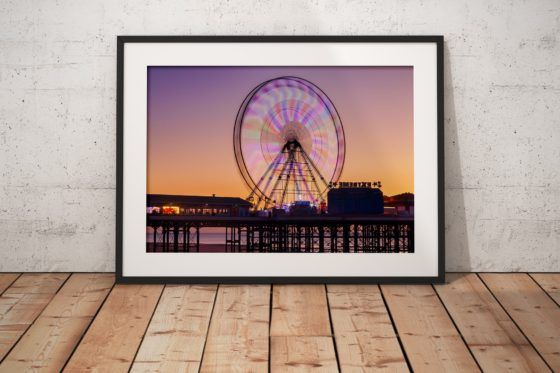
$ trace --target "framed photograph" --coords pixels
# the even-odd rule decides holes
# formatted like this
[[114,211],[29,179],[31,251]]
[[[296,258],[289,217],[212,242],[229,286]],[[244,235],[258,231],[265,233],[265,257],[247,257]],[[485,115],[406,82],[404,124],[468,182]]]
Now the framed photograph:
[[237,37],[119,36],[118,41],[117,76],[117,204],[116,261],[117,281],[125,283],[432,283],[444,281],[443,116],[443,36],[276,37]]

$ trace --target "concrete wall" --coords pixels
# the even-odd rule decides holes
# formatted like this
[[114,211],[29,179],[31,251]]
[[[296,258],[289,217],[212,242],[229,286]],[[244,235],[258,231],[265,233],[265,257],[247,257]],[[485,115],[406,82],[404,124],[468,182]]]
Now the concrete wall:
[[115,125],[116,35],[279,34],[395,35],[406,34],[442,34],[446,36],[445,59],[446,242],[448,270],[515,271],[559,271],[560,250],[560,1],[543,1],[442,1],[276,1],[74,1],[3,0],[0,4],[0,271],[110,271],[114,269]]

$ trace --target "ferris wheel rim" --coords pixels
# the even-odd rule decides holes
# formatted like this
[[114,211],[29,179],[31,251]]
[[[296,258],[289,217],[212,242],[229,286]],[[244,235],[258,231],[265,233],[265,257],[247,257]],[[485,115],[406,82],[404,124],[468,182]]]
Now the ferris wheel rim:
[[[281,79],[290,80],[302,84],[313,91],[328,111],[334,125],[337,145],[337,155],[333,175],[329,177],[329,183],[333,181],[338,181],[344,168],[346,149],[346,137],[342,120],[335,105],[327,94],[319,87],[310,81],[304,78],[289,75],[285,75],[269,79],[257,85],[248,93],[238,109],[235,121],[233,136],[234,153],[236,162],[239,170],[245,182],[251,190],[258,191],[259,195],[268,200],[268,197],[260,188],[249,172],[242,147],[242,127],[247,108],[257,93],[264,87],[270,83]],[[320,192],[322,196],[329,187]],[[337,123],[340,130],[340,134],[337,128]],[[325,100],[322,96],[326,97],[327,103]]]

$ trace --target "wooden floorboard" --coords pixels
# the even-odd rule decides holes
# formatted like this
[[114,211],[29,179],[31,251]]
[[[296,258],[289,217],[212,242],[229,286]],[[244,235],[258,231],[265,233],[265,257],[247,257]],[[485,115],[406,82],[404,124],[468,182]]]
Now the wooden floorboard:
[[0,297],[0,362],[4,359],[10,350],[49,303],[59,289],[69,276],[69,274],[63,273],[53,273],[51,274],[24,274],[15,280],[3,293]]
[[291,372],[300,371],[337,372],[338,368],[334,343],[332,336],[325,285],[274,285],[273,290],[270,336],[271,352],[271,372]]
[[479,371],[478,366],[437,296],[434,289],[427,285],[383,285],[381,288],[386,300],[394,322],[413,370],[417,372],[474,372]]
[[332,337],[322,336],[273,336],[271,339],[271,372],[338,372],[336,357]]
[[560,273],[531,273],[530,275],[548,294],[559,306],[560,304]]
[[324,285],[275,285],[273,289],[273,298],[271,328],[270,332],[271,336],[330,336],[332,335],[327,304],[326,290]]
[[143,340],[132,367],[132,372],[153,372],[157,371],[164,372],[198,372],[200,364],[216,293],[217,285],[178,285],[174,286],[166,286]]
[[113,274],[73,274],[51,301],[0,366],[0,372],[20,372],[38,370],[43,370],[56,372],[61,370],[74,349],[113,285],[114,279]]
[[0,296],[20,275],[19,273],[0,273]]
[[163,289],[162,285],[116,285],[112,291],[65,368],[65,372],[81,372],[85,370],[120,372],[127,372],[131,365]]
[[513,273],[448,274],[446,284],[430,286],[372,285],[114,285],[114,274],[72,273],[0,274],[0,373],[25,371],[66,372],[99,371],[124,372],[342,372],[346,373],[386,371],[445,372],[509,371],[530,372],[560,371],[560,273],[533,274]]
[[269,344],[268,337],[269,333],[270,301],[270,285],[219,285],[202,360],[201,372],[266,372],[268,368]]
[[490,372],[501,371],[530,372],[545,372],[550,370],[546,364],[533,347],[517,327],[476,274],[447,274],[446,285],[436,285],[435,288],[469,347],[483,370]]
[[491,274],[487,273],[479,275],[499,302],[525,335],[532,343],[544,359],[554,371],[560,371],[560,308],[538,285],[528,274]]
[[378,285],[328,285],[327,292],[339,363],[342,371],[349,372],[382,371],[407,372],[408,368],[404,355],[401,349],[387,310],[385,306]]

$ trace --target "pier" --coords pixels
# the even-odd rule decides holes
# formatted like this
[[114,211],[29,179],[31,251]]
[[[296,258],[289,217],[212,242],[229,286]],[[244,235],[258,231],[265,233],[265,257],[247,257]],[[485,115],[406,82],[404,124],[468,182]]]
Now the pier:
[[409,253],[414,252],[414,221],[412,217],[389,217],[385,216],[373,217],[351,217],[329,216],[297,217],[235,217],[147,214],[147,226],[153,228],[153,242],[147,242],[147,252],[201,252],[200,230],[207,227],[225,227],[223,252],[291,253]]

